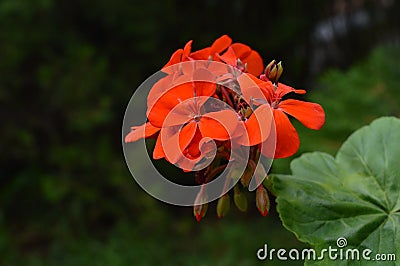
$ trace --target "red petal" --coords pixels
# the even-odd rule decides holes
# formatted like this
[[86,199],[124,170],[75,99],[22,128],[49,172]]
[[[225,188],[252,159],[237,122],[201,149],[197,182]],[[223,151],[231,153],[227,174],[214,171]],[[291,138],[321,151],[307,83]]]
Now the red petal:
[[177,127],[173,128],[171,127],[167,128],[163,128],[161,133],[162,135],[161,139],[162,141],[162,145],[165,155],[166,159],[173,164],[177,162],[183,156],[183,152],[192,140],[196,132],[197,127],[196,123],[193,122],[186,125],[181,128]]
[[246,57],[250,55],[251,51],[252,51],[250,47],[241,43],[235,43],[231,45],[231,47],[234,51],[236,55],[236,57],[241,59]]
[[191,51],[192,40],[191,40],[189,41],[188,41],[184,47],[183,51],[182,60],[182,61],[186,60],[189,55],[190,55]]
[[153,135],[159,131],[161,129],[159,128],[154,126],[148,122],[140,126],[137,126],[131,127],[131,131],[125,138],[125,143],[137,141],[139,139],[143,138],[147,138]]
[[233,49],[231,45],[228,49],[222,56],[218,55],[217,56],[224,62],[229,65],[233,66],[237,66],[237,57],[234,50]]
[[194,97],[184,101],[180,103],[172,109],[171,109],[164,119],[162,127],[170,127],[179,125],[183,125],[194,120],[195,116],[200,115],[200,111],[201,107],[208,99],[208,97]]
[[182,128],[179,134],[179,145],[182,152],[187,148],[193,139],[197,130],[197,123],[193,122],[190,122]]
[[201,154],[199,147],[200,149],[200,143],[203,137],[202,136],[199,129],[197,128],[195,133],[191,142],[188,146],[185,152],[185,155],[189,155],[187,156],[191,159],[196,158]]
[[[182,84],[166,91],[162,96],[157,99],[153,105],[148,105],[148,109],[147,114],[149,120],[154,126],[159,127],[163,127],[164,121],[167,116],[173,108],[184,101],[188,99],[193,98],[194,94],[194,90],[192,84]],[[174,125],[170,124],[169,126]],[[154,101],[154,99],[151,100]]]
[[179,63],[183,61],[186,61],[191,51],[191,48],[192,40],[188,41],[190,42],[187,42],[184,48],[185,49],[179,49],[173,53],[169,61],[162,69],[164,69],[172,65]]
[[255,100],[253,104],[258,105],[265,103],[270,102],[272,97],[274,93],[273,86],[271,82],[265,82],[259,79],[253,75],[249,73],[245,73],[241,75],[237,78],[239,83],[243,96],[247,103],[250,103],[251,99]]
[[[276,134],[276,146],[274,158],[283,158],[288,157],[294,154],[299,149],[300,143],[297,132],[286,115],[280,110],[273,109],[274,118],[275,122]],[[262,151],[265,156],[271,156],[268,154],[264,154],[264,151]]]
[[270,133],[273,114],[271,109],[269,105],[265,104],[266,105],[262,105],[254,111],[250,117],[245,123],[246,130],[248,135],[248,140],[246,134],[242,135],[238,142],[239,144],[247,146],[251,146],[259,144],[267,139]]
[[214,42],[211,47],[207,47],[189,54],[191,58],[197,60],[208,60],[210,56],[215,60],[216,58],[215,54],[217,54],[221,53],[228,48],[231,43],[231,39],[228,35],[224,35],[222,36],[216,40]]
[[216,90],[216,85],[215,83],[207,82],[195,82],[195,86],[196,96],[211,96],[215,94]]
[[166,68],[167,67],[178,63],[181,62],[183,51],[183,49],[179,49],[173,53],[169,61],[162,69]]
[[165,154],[163,150],[161,139],[161,134],[159,134],[157,138],[153,152],[153,159],[160,159],[165,157]]
[[201,133],[203,137],[208,137],[217,140],[226,140],[231,139],[231,135],[233,138],[233,134],[239,122],[236,113],[230,110],[223,110],[221,111],[208,113],[202,116],[199,123],[199,128]]
[[174,79],[174,75],[172,74],[168,74],[168,75],[162,78],[155,83],[151,89],[148,95],[147,100],[147,106],[148,108],[154,105],[155,102],[166,92],[171,88],[171,84],[173,84]]
[[285,95],[289,93],[293,92],[297,94],[304,94],[307,92],[304,90],[298,90],[291,87],[282,83],[278,83],[278,87],[276,91],[276,95],[278,98],[282,98]]
[[205,157],[211,156],[208,160],[215,156],[215,151],[216,147],[214,141],[209,141],[203,138],[201,134],[199,129],[197,129],[196,133],[192,141],[184,153],[185,157],[181,157],[181,159],[176,163],[185,171],[193,171],[194,167]]
[[153,106],[149,107],[148,108],[148,113],[147,115],[150,122],[150,123],[159,128],[163,127],[164,121],[166,116],[168,115],[175,105],[177,105],[177,100],[175,99],[174,98],[172,102],[168,97],[161,97]]
[[211,61],[207,63],[207,70],[211,72],[215,78],[216,82],[219,80],[223,80],[224,79],[228,76],[234,76],[230,73],[230,69],[231,71],[232,67],[228,66],[222,62],[218,61]]
[[241,59],[243,63],[247,63],[247,65],[246,72],[250,73],[256,76],[258,76],[263,72],[264,68],[263,61],[261,57],[257,52],[253,50],[248,56],[242,59]]
[[202,153],[199,148],[204,152],[204,142],[202,145],[202,137],[200,132],[198,128],[197,128],[194,136],[192,140],[187,148],[184,152],[184,156],[181,157],[177,163],[181,169],[183,169],[185,172],[192,171],[195,166],[202,158]]
[[213,57],[215,53],[220,53],[227,49],[231,44],[232,43],[232,39],[227,35],[224,35],[222,36],[216,40],[214,42],[211,47],[212,55]]
[[211,96],[215,93],[216,89],[216,85],[215,82],[216,78],[215,75],[208,70],[204,68],[199,68],[194,71],[193,76],[193,80],[195,80],[195,86],[196,96]]
[[190,58],[197,60],[208,60],[212,50],[211,47],[207,47],[200,50],[193,52],[190,54]]
[[305,126],[311,129],[318,130],[324,125],[325,119],[325,114],[323,108],[319,104],[291,99],[282,101],[279,105],[279,108],[288,114],[294,117],[298,120]]

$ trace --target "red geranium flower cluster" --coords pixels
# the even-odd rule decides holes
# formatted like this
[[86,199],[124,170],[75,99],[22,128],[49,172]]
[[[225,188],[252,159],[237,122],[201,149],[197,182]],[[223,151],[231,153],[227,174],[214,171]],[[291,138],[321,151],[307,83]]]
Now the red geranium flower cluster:
[[[192,52],[190,40],[183,48],[176,51],[162,70],[167,75],[154,84],[147,98],[147,114],[148,122],[140,126],[134,126],[124,141],[132,142],[142,138],[157,138],[153,154],[154,159],[164,158],[169,162],[178,166],[185,171],[195,171],[198,182],[203,184],[212,180],[224,167],[230,159],[230,152],[238,146],[250,146],[248,169],[240,178],[241,182],[234,187],[234,202],[241,211],[247,209],[247,201],[241,192],[241,188],[249,185],[249,179],[256,170],[254,166],[261,155],[271,158],[284,158],[292,155],[298,150],[300,143],[298,135],[287,115],[294,117],[308,128],[318,130],[323,126],[325,119],[324,111],[319,104],[290,99],[281,100],[288,93],[304,94],[305,90],[298,90],[278,82],[283,70],[281,63],[271,62],[264,70],[263,61],[259,54],[248,46],[241,43],[233,43],[230,37],[224,35],[218,39],[209,47]],[[256,194],[257,207],[262,215],[266,216],[269,206],[268,195],[263,185],[259,184]],[[217,211],[219,217],[224,216],[229,209],[229,193],[225,190],[218,202]],[[207,204],[195,204],[194,215],[198,221],[204,216],[207,208]],[[202,167],[205,161],[209,162],[206,168]],[[275,142],[271,146],[271,139]]]

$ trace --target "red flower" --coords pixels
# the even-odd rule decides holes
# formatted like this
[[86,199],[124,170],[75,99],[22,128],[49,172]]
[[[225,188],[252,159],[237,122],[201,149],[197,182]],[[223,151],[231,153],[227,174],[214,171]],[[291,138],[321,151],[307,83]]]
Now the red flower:
[[261,74],[263,70],[263,62],[261,57],[257,52],[246,45],[241,43],[232,43],[231,37],[224,35],[219,38],[210,46],[194,52],[191,51],[192,45],[192,40],[186,43],[183,49],[179,49],[173,53],[169,61],[162,69],[164,69],[175,64],[187,61],[196,60],[205,60],[222,61],[241,70],[257,76]]
[[[271,81],[261,80],[249,74],[248,76],[254,83],[243,77],[239,77],[238,80],[244,97],[247,101],[251,101],[260,106],[269,105],[272,109],[275,124],[276,134],[276,149],[273,158],[284,158],[293,155],[298,149],[300,145],[298,134],[287,116],[290,115],[294,117],[298,120],[305,126],[311,129],[317,130],[321,128],[325,121],[325,114],[323,109],[319,104],[291,99],[282,100],[282,97],[287,94],[293,92],[297,94],[305,94],[306,90],[297,90],[291,87],[281,83],[274,85]],[[263,148],[262,153],[268,157],[272,157],[272,154]],[[248,131],[256,131],[259,129],[253,126],[252,128],[248,128]]]
[[[231,178],[239,178],[243,187],[252,186],[251,181],[254,176],[259,183],[267,174],[262,164],[256,164],[260,158],[260,153],[269,158],[283,158],[293,155],[299,148],[300,143],[298,135],[288,117],[289,115],[297,119],[306,127],[317,130],[321,128],[325,121],[325,112],[319,104],[290,99],[281,99],[289,93],[306,94],[306,90],[297,90],[278,81],[283,71],[282,63],[274,60],[269,63],[263,73],[263,62],[259,54],[248,46],[240,43],[233,43],[229,36],[223,35],[210,46],[192,53],[192,41],[187,42],[183,49],[176,50],[161,71],[166,75],[153,85],[147,97],[147,122],[140,126],[134,126],[125,138],[125,142],[132,142],[142,138],[157,138],[153,154],[154,159],[164,158],[169,162],[178,166],[185,171],[196,171],[195,179],[198,184],[203,184],[194,202],[194,215],[199,222],[204,216],[207,209],[207,194],[205,190],[205,184],[213,180],[232,163],[217,208],[218,217],[224,216],[229,208],[229,198],[226,187],[232,182]],[[257,184],[256,199],[256,206],[263,216],[267,215],[269,208],[269,198],[266,190],[261,184]],[[247,206],[237,199],[239,187],[235,185],[235,203],[241,211]],[[243,146],[252,148],[242,150]]]

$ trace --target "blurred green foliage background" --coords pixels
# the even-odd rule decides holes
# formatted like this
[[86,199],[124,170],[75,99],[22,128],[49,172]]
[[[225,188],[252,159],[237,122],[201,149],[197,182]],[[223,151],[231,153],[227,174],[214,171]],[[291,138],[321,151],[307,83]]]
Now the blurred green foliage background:
[[[268,1],[210,0],[194,2],[178,0],[154,1],[0,0],[0,116],[1,120],[0,143],[0,265],[257,265],[256,251],[266,243],[273,248],[306,247],[283,228],[273,205],[269,216],[262,218],[256,211],[253,194],[249,194],[250,210],[244,214],[232,209],[229,215],[221,221],[215,217],[215,204],[211,204],[206,218],[199,224],[194,220],[191,208],[171,206],[155,200],[137,186],[125,165],[121,143],[121,129],[125,108],[136,87],[167,62],[171,54],[192,38],[195,50],[206,46],[222,34],[228,34],[236,41],[248,44],[262,55],[266,62],[274,59],[283,60],[285,69],[282,81],[297,88],[308,88],[306,99],[318,102],[326,109],[326,126],[320,131],[311,131],[296,123],[302,143],[299,153],[316,150],[334,153],[352,131],[382,115],[400,115],[400,71],[398,65],[400,58],[399,3],[394,1],[288,1]],[[272,172],[287,173],[290,159],[275,160]],[[172,169],[170,175],[180,175],[179,171]],[[288,264],[272,261],[278,265]]]

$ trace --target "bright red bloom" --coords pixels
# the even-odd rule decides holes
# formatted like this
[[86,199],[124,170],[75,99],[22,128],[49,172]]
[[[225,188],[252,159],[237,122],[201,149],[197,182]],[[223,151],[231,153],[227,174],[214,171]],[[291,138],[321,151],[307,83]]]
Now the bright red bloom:
[[163,68],[164,69],[175,64],[187,61],[196,60],[205,60],[222,61],[229,65],[236,67],[243,71],[250,73],[256,76],[260,75],[263,70],[263,62],[261,57],[257,52],[246,45],[241,43],[232,43],[232,39],[228,35],[224,35],[219,38],[210,46],[194,52],[191,51],[192,45],[192,40],[186,43],[183,49],[179,49],[174,52],[169,61]]
[[[183,49],[175,51],[166,65],[161,70],[166,75],[154,84],[147,97],[147,122],[140,126],[134,126],[125,138],[125,142],[132,142],[142,138],[157,138],[153,152],[153,159],[165,158],[169,162],[178,166],[185,171],[195,171],[195,180],[197,184],[203,184],[194,202],[194,215],[199,222],[204,216],[207,209],[207,194],[204,185],[213,180],[223,171],[230,166],[217,208],[219,218],[225,215],[229,207],[229,197],[227,191],[229,184],[239,178],[242,187],[251,187],[254,179],[256,183],[256,206],[263,216],[267,215],[269,208],[269,200],[267,192],[261,183],[267,173],[262,164],[258,163],[261,158],[260,153],[269,158],[283,158],[293,155],[299,148],[300,143],[298,135],[288,117],[290,115],[297,119],[306,127],[317,130],[321,128],[325,121],[325,112],[319,104],[290,99],[281,100],[288,93],[305,94],[306,90],[297,90],[278,81],[283,71],[282,63],[274,60],[269,63],[263,73],[263,62],[259,54],[248,46],[240,43],[233,43],[229,36],[223,35],[210,46],[192,53],[192,41],[187,42]],[[235,202],[241,210],[245,209],[243,202],[237,200],[239,186],[235,184]]]
[[[252,101],[257,105],[261,105],[262,106],[268,104],[272,109],[275,124],[276,134],[276,148],[273,158],[283,158],[291,156],[298,150],[300,143],[297,132],[286,115],[291,115],[301,122],[305,126],[311,129],[317,130],[321,128],[325,121],[325,114],[323,109],[319,104],[291,99],[282,100],[282,97],[287,94],[293,92],[297,94],[305,94],[306,90],[297,90],[280,82],[276,86],[270,81],[261,80],[251,75],[247,75],[253,80],[257,86],[252,85],[239,77],[239,80],[244,98],[248,101]],[[268,150],[263,149],[262,153],[268,157],[272,156]],[[257,130],[255,127],[251,130]]]

